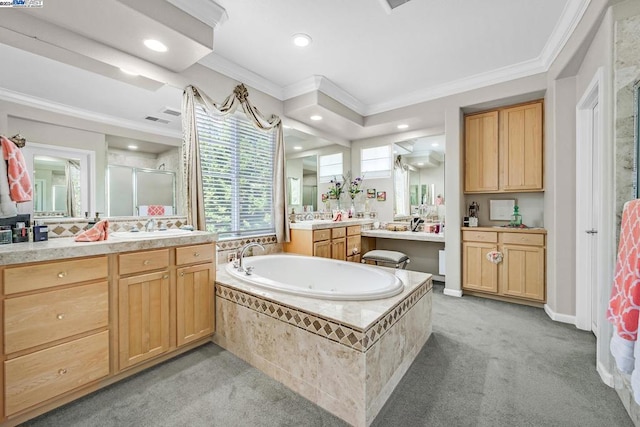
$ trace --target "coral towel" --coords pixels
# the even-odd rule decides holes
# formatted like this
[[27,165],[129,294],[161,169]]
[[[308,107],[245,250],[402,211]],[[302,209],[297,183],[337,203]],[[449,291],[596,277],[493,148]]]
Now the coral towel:
[[631,384],[636,402],[640,403],[640,351],[640,347],[637,342],[638,334],[640,301],[640,198],[626,203],[622,216],[618,254],[612,291],[606,318],[614,325],[614,334],[611,340],[610,349],[619,370],[625,374],[631,374]]
[[108,238],[108,233],[109,223],[107,219],[104,219],[95,224],[93,227],[87,230],[76,236],[75,241],[78,242],[87,242],[107,240]]
[[149,205],[147,211],[147,215],[152,216],[160,216],[165,215],[165,209],[163,205]]
[[13,201],[18,203],[31,201],[33,192],[30,178],[23,155],[18,147],[11,141],[3,136],[0,136],[0,143],[2,146],[3,159],[7,161],[7,172],[10,192],[10,196]]

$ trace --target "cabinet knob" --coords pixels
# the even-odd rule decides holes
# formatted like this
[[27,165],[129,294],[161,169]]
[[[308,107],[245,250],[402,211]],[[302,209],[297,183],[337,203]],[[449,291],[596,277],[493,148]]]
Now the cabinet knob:
[[58,374],[61,375],[65,375],[67,373],[67,369],[66,369],[62,368],[64,369],[59,369]]
[[182,277],[184,277],[185,273],[183,272],[181,272],[180,275]]
[[59,272],[57,275],[58,278],[63,278],[67,276],[67,272],[65,271],[61,271],[63,272]]
[[148,266],[150,263],[150,261],[148,260],[144,260],[143,263],[143,265]]
[[63,320],[65,317],[66,316],[62,313],[58,313],[60,314],[57,314],[56,318],[59,320]]
[[167,275],[163,275],[163,279],[167,279],[170,277]]
[[193,257],[198,257],[201,255],[197,252],[196,251],[193,255],[195,256]]

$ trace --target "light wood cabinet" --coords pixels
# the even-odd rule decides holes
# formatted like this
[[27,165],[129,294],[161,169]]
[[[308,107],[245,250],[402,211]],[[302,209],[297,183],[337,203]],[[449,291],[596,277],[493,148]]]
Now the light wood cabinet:
[[465,116],[464,175],[464,193],[491,193],[543,191],[543,100]]
[[[510,231],[486,231],[465,229],[462,233],[463,258],[462,262],[463,290],[475,293],[505,297],[515,301],[519,300],[545,303],[545,234],[543,230],[538,231],[530,230],[526,232]],[[502,256],[502,261],[497,264],[487,259],[487,254],[492,251],[498,251]]]
[[177,345],[181,346],[188,343],[213,334],[215,322],[214,309],[214,280],[215,268],[211,263],[183,267],[177,270],[177,285],[176,298],[177,308],[176,313],[177,335]]
[[361,225],[344,226],[337,222],[336,227],[317,230],[291,229],[291,242],[284,243],[284,252],[296,253],[311,256],[316,256],[356,262],[360,262],[361,246]]

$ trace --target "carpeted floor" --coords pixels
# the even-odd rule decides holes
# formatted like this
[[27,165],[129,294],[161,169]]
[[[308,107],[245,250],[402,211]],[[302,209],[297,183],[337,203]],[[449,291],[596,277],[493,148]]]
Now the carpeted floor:
[[[602,383],[595,369],[595,339],[592,334],[550,320],[543,310],[472,297],[455,298],[443,296],[441,284],[434,287],[434,321],[433,334],[374,422],[374,426],[608,426],[633,426],[615,391]],[[209,344],[35,419],[26,424],[30,426],[89,426],[93,427],[120,426],[345,426],[343,422],[214,344]]]

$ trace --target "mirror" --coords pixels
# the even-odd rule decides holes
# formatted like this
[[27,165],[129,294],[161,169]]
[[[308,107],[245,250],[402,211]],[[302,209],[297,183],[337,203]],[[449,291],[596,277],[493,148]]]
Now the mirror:
[[405,220],[415,215],[432,220],[441,220],[444,214],[444,135],[438,135],[394,143],[394,193],[395,199],[394,220]]
[[635,198],[640,198],[640,80],[635,83],[633,90],[634,94],[634,146],[635,150],[634,167],[634,192]]
[[119,216],[170,216],[176,214],[176,181],[174,172],[152,169],[147,169],[116,165],[108,165],[108,216],[112,217]]
[[83,217],[84,213],[93,209],[93,182],[90,171],[95,167],[95,161],[90,151],[80,150],[28,142],[22,150],[27,164],[27,169],[31,172],[34,194],[32,201],[20,205],[20,213],[33,213],[34,218],[59,217]]

